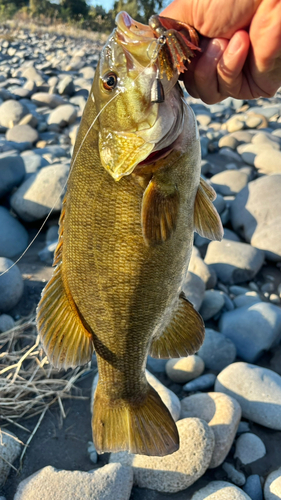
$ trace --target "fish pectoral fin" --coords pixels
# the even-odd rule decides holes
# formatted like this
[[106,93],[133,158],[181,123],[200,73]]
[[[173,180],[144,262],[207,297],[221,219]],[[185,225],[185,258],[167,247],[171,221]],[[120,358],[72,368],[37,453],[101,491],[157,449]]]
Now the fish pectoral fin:
[[216,197],[214,194],[215,192],[211,186],[201,179],[197,192],[195,200],[194,211],[194,230],[201,236],[207,238],[211,240],[216,240],[221,241],[223,237],[223,228],[220,217],[217,211],[212,202]]
[[55,268],[53,276],[44,289],[37,310],[37,327],[45,351],[51,364],[57,368],[62,368],[66,369],[85,364],[90,361],[93,353],[93,344],[92,335],[88,330],[83,321],[75,304],[70,292],[64,284],[62,274],[62,262]]
[[150,355],[155,358],[171,358],[184,357],[193,354],[198,351],[202,344],[204,339],[204,323],[201,317],[190,302],[181,294],[179,298],[178,306],[170,322],[163,331],[163,333],[153,339],[150,348]]
[[142,203],[141,218],[142,229],[144,240],[147,246],[163,243],[171,237],[171,235],[176,228],[179,209],[179,195],[176,185],[166,180],[159,179],[154,175],[144,192]]
[[112,401],[105,397],[98,383],[95,393],[92,424],[94,445],[98,453],[126,451],[143,455],[154,456],[164,456],[173,453],[179,449],[179,437],[176,425],[169,411],[156,391],[148,384],[146,396],[138,398],[138,395],[134,395],[134,401],[123,399]]

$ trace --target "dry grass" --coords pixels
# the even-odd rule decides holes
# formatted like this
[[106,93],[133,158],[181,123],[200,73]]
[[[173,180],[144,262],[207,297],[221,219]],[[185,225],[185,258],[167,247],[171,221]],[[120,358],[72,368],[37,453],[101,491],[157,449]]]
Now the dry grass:
[[85,373],[90,370],[88,366],[65,372],[60,372],[50,366],[46,356],[39,342],[39,337],[36,332],[35,319],[30,319],[16,325],[13,329],[0,334],[0,423],[11,423],[29,432],[20,421],[24,418],[32,417],[39,414],[39,418],[22,452],[21,461],[28,446],[43,419],[46,412],[50,406],[57,402],[64,419],[65,415],[62,399],[67,398],[82,398],[72,394],[75,387],[75,382]]
[[75,386],[75,382],[87,371],[89,367],[79,368],[65,372],[61,372],[56,369],[51,367],[44,352],[39,343],[39,336],[36,336],[36,329],[35,320],[32,319],[16,326],[11,330],[0,334],[0,418],[12,422],[16,422],[24,417],[30,417],[42,412],[46,408],[58,401],[63,414],[62,399],[71,397],[71,391]]

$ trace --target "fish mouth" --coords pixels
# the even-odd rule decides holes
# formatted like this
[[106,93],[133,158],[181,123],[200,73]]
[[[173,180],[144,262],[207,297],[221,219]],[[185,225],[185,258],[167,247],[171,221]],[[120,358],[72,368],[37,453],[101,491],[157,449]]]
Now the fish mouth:
[[177,140],[175,140],[172,144],[162,149],[157,151],[153,151],[147,158],[139,163],[137,167],[140,167],[150,165],[161,159],[163,159],[167,157],[173,150],[175,144]]

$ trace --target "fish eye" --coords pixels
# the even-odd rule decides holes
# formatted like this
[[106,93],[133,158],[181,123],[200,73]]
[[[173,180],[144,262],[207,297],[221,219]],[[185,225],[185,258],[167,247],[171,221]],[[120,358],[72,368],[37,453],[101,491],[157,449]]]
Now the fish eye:
[[116,87],[117,83],[117,74],[111,71],[105,74],[102,79],[104,89],[111,91],[112,90]]

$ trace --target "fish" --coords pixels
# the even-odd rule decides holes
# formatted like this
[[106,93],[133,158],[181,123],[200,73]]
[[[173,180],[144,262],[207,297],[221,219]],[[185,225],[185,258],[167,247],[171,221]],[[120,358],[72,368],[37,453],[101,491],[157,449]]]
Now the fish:
[[[94,443],[98,453],[124,451],[145,455],[164,456],[175,452],[179,447],[179,435],[173,418],[157,393],[147,382],[145,368],[148,354],[156,358],[183,357],[197,352],[204,340],[204,324],[202,318],[182,293],[182,285],[185,278],[193,244],[194,231],[207,238],[221,240],[223,233],[220,218],[212,202],[216,195],[212,188],[200,175],[200,140],[194,113],[187,104],[178,81],[182,68],[193,51],[189,48],[183,55],[179,51],[189,42],[195,46],[195,35],[188,39],[188,28],[159,16],[148,25],[137,23],[124,11],[116,17],[116,27],[103,48],[78,133],[59,224],[59,239],[54,257],[52,277],[44,289],[37,310],[37,326],[43,347],[51,364],[60,369],[67,369],[88,363],[95,351],[99,373],[99,381],[95,392],[92,425]],[[167,34],[171,29],[174,41],[169,44]],[[173,36],[177,26],[184,37]],[[155,98],[155,81],[161,90]]]

